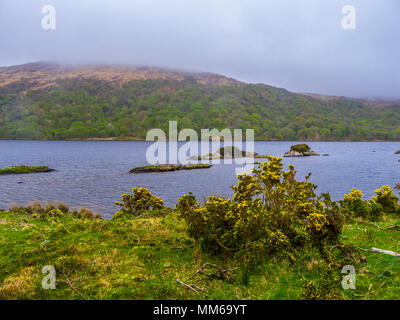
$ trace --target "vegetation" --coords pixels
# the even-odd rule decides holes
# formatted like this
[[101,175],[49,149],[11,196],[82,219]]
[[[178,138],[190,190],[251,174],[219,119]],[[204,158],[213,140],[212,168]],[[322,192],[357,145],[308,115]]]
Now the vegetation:
[[211,168],[213,166],[210,164],[188,164],[190,165],[185,165],[183,166],[184,170],[203,169]]
[[114,203],[122,208],[116,213],[115,212],[114,218],[118,218],[122,216],[138,216],[144,211],[153,210],[161,210],[165,209],[164,204],[162,199],[156,196],[151,194],[146,188],[141,187],[141,188],[132,188],[133,195],[123,194],[122,197],[122,202],[116,202]]
[[72,78],[58,81],[50,87],[34,89],[23,81],[0,88],[0,139],[77,139],[114,137],[125,139],[130,137],[145,138],[148,129],[159,128],[168,133],[168,120],[177,120],[179,128],[193,128],[199,133],[201,128],[233,128],[242,129],[255,128],[255,139],[263,140],[400,140],[400,106],[375,107],[356,100],[344,99],[322,100],[276,88],[260,84],[220,85],[201,84],[189,78],[181,81],[173,80],[135,80],[120,85],[104,80]]
[[340,234],[342,225],[342,218],[338,207],[327,197],[321,201],[315,194],[315,186],[308,181],[303,182],[295,180],[295,171],[292,165],[287,173],[282,171],[282,158],[268,157],[269,162],[259,164],[253,175],[240,175],[237,186],[233,187],[234,195],[232,200],[211,196],[203,206],[196,202],[192,195],[182,197],[179,201],[177,206],[188,227],[188,234],[200,242],[203,247],[213,252],[222,251],[226,254],[234,256],[247,265],[257,263],[261,257],[274,253],[315,244],[321,245],[334,242]]
[[50,172],[55,170],[51,169],[46,166],[39,166],[33,167],[35,166],[29,166],[22,165],[18,166],[12,166],[0,169],[0,175],[15,174],[24,174],[31,173]]
[[295,144],[297,145],[292,145],[290,149],[292,151],[301,152],[299,153],[310,152],[311,150],[311,148],[306,144]]
[[[363,200],[361,192],[354,189],[338,203],[332,202],[328,195],[316,196],[315,187],[308,180],[296,181],[294,167],[283,173],[281,158],[269,157],[269,162],[260,164],[251,175],[239,175],[232,200],[213,196],[202,206],[190,192],[179,199],[176,210],[165,208],[162,200],[144,188],[133,188],[133,195],[123,195],[121,203],[117,203],[121,208],[110,221],[97,218],[87,210],[75,211],[62,204],[41,206],[37,203],[24,207],[14,207],[0,213],[0,299],[317,299],[399,299],[400,279],[400,262],[398,257],[370,250],[371,246],[395,251],[400,246],[400,205],[392,190],[386,186],[375,191],[376,196],[369,200]],[[55,265],[58,287],[54,290],[44,290],[41,285],[43,275],[41,271],[44,265]],[[356,289],[342,289],[342,267],[353,265],[356,270]]]
[[139,167],[134,168],[129,172],[132,173],[138,173],[159,172],[165,172],[181,170],[182,170],[205,169],[210,168],[213,166],[209,164],[193,164],[185,165],[167,164],[164,164],[160,165],[150,165]]

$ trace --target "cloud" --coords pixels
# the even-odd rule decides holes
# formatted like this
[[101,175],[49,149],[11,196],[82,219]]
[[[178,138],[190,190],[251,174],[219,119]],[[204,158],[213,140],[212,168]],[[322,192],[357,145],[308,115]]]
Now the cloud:
[[[342,0],[269,0],[228,0],[87,0],[83,1],[45,0],[0,0],[0,31],[1,37],[0,66],[43,60],[49,60],[67,63],[105,63],[161,66],[179,69],[216,72],[250,82],[260,82],[287,88],[293,91],[352,96],[399,98],[400,76],[398,72],[400,65],[399,22],[400,4],[395,0],[353,0],[351,4],[356,7],[357,25],[356,30],[343,30],[341,24],[343,6],[350,3]],[[57,15],[57,29],[49,31],[43,30],[41,26],[41,7],[48,4],[54,5]]]

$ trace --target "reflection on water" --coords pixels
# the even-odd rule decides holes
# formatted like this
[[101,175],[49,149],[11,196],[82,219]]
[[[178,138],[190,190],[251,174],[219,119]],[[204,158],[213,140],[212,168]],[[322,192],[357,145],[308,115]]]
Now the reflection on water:
[[[120,199],[121,194],[130,192],[132,187],[142,186],[164,199],[166,205],[173,206],[181,195],[191,191],[201,200],[212,194],[232,196],[230,186],[235,183],[235,164],[214,165],[211,169],[143,174],[128,174],[129,170],[137,166],[146,165],[145,154],[150,142],[124,141],[0,141],[0,168],[12,165],[46,165],[58,171],[50,173],[0,176],[0,208],[5,208],[14,203],[25,204],[30,201],[62,201],[73,207],[85,206],[101,213],[106,217],[112,215],[117,209],[113,202]],[[353,187],[363,190],[366,197],[370,197],[375,189],[386,184],[392,187],[400,180],[400,156],[393,153],[400,148],[399,143],[391,142],[309,142],[310,148],[321,154],[329,153],[330,157],[284,158],[285,167],[290,163],[294,164],[298,172],[298,177],[304,177],[308,172],[312,172],[311,181],[318,185],[318,193],[329,192],[334,199],[339,199]],[[281,156],[289,149],[293,142],[255,142],[255,151],[260,154],[267,154]]]

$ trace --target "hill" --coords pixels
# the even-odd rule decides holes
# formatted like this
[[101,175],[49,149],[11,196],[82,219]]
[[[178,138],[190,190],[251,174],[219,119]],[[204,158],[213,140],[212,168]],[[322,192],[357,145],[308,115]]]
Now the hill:
[[208,73],[192,73],[156,68],[113,66],[96,66],[76,67],[42,63],[34,63],[25,65],[0,68],[0,139],[76,139],[99,138],[145,138],[147,130],[154,128],[167,130],[168,120],[177,120],[179,128],[191,128],[198,130],[205,128],[254,128],[257,140],[400,140],[400,104],[377,106],[362,100],[334,97],[328,98],[292,93],[286,90],[262,84],[249,84],[219,75]]

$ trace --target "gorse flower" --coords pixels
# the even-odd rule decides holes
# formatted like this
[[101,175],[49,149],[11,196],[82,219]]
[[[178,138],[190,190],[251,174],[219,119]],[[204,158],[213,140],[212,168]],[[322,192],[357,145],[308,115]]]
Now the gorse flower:
[[234,194],[232,199],[225,199],[213,196],[208,199],[203,206],[196,202],[194,197],[185,195],[178,201],[177,209],[188,224],[187,231],[189,235],[200,242],[205,249],[213,252],[222,251],[248,263],[260,260],[255,255],[265,255],[284,250],[293,250],[297,247],[316,242],[318,243],[335,241],[340,234],[342,221],[340,210],[330,199],[321,199],[314,194],[316,187],[308,181],[309,176],[303,181],[297,181],[295,177],[296,173],[294,166],[290,166],[288,171],[283,171],[282,158],[268,156],[269,161],[258,165],[253,171],[252,175],[247,174],[239,175],[237,185],[233,186]]

